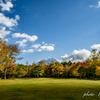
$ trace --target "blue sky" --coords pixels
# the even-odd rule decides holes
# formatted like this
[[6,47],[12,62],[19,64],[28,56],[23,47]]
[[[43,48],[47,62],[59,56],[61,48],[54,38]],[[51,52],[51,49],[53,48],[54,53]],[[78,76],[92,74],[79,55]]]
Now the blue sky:
[[84,61],[86,58],[90,56],[90,52],[94,49],[100,49],[100,1],[96,0],[0,0],[0,37],[7,40],[7,43],[11,43],[16,44],[18,45],[19,49],[21,49],[23,53],[20,54],[19,57],[23,57],[25,58],[16,62],[25,64],[27,60],[31,65],[33,62],[37,62],[40,60],[50,57],[52,57],[61,61],[70,61],[68,60],[75,61],[81,61],[81,57]]

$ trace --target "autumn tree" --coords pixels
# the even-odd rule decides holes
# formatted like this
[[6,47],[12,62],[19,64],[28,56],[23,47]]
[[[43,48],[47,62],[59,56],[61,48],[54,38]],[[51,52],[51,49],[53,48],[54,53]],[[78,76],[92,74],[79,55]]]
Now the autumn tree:
[[63,70],[63,76],[65,77],[69,77],[70,72],[70,68],[67,66],[65,67],[63,67],[64,72]]
[[91,52],[91,59],[93,62],[93,66],[96,66],[94,67],[98,66],[98,63],[100,66],[100,51],[97,51],[97,49],[93,49]]
[[49,72],[50,71],[48,67],[45,63],[45,61],[41,61],[39,64],[44,70],[44,76],[47,76]]
[[7,45],[10,51],[9,56],[11,60],[12,58],[12,63],[15,63],[17,59],[18,60],[24,59],[22,58],[24,57],[19,57],[19,58],[15,56],[17,56],[21,53],[22,53],[20,49],[18,49],[18,45],[14,44],[9,44]]
[[7,69],[12,62],[12,59],[10,59],[10,54],[9,56],[10,52],[10,51],[6,43],[6,41],[2,42],[4,41],[0,38],[0,69],[4,74],[4,79],[6,79],[6,77]]
[[55,63],[54,61],[50,61],[53,63],[51,63],[52,73],[53,75],[59,78],[60,75],[63,74],[64,70],[63,64],[61,64],[57,62]]
[[79,77],[80,73],[79,75],[78,69],[81,67],[81,63],[79,62],[75,63],[76,64],[73,63],[70,67],[69,65],[70,70],[70,74],[71,72],[73,76],[78,77]]
[[56,73],[56,65],[54,61],[51,61],[50,67],[52,72],[52,76],[53,74],[55,77]]
[[17,64],[10,64],[7,69],[7,74],[8,78],[12,78],[10,77],[14,78],[16,74]]
[[[4,40],[0,38],[0,69],[4,74],[4,79],[6,79],[7,70],[9,67],[9,65],[14,64],[16,60],[16,57],[14,57],[18,55],[17,54],[21,53],[21,52],[16,45],[11,45],[6,43],[6,41],[2,41]],[[21,58],[20,57],[20,59],[21,59]]]
[[100,77],[100,66],[96,66],[95,75],[99,77]]
[[59,79],[59,76],[63,74],[64,70],[63,64],[57,63],[56,61],[56,70],[55,68],[56,72],[56,73]]
[[21,77],[26,76],[27,72],[26,66],[22,64],[17,63],[19,64],[17,64],[16,73],[16,77]]

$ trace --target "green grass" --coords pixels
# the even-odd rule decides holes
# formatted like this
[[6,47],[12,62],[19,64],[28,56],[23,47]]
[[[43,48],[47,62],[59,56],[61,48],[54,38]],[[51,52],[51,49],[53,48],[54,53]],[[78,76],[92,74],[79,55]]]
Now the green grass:
[[[14,79],[0,80],[0,100],[100,100],[99,96],[98,98],[98,94],[100,91],[100,80],[93,80],[77,79],[65,79],[49,78],[38,78],[40,79],[32,78],[24,78],[22,79]],[[94,93],[96,95],[92,97],[86,97],[82,98],[83,94],[89,91],[90,91],[90,93]]]

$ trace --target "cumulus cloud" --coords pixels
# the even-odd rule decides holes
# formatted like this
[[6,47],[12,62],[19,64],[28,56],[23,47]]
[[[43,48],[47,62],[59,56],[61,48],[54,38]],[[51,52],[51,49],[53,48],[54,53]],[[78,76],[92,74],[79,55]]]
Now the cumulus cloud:
[[14,20],[13,18],[10,19],[9,17],[5,17],[3,13],[0,13],[0,23],[1,25],[5,25],[6,27],[10,27],[17,26],[18,25],[17,20],[20,18],[19,15],[16,15]]
[[90,56],[91,52],[85,49],[81,49],[83,50],[75,50],[69,55],[65,54],[64,56],[61,56],[61,58],[63,61],[63,62],[67,61],[66,62],[70,61],[75,62],[87,60],[85,59],[88,58]]
[[40,51],[38,52],[43,51],[53,51],[54,50],[54,46],[56,45],[52,44],[48,44],[44,42],[41,43],[43,44],[35,44],[30,47],[33,47],[37,50],[35,51]]
[[32,47],[36,49],[37,49],[42,45],[40,44],[35,44],[30,47]]
[[91,46],[91,48],[96,49],[100,49],[100,44],[95,44]]
[[6,35],[10,34],[11,31],[6,31],[6,27],[0,27],[0,38],[2,38],[2,39],[6,37]]
[[28,44],[24,44],[28,41],[25,39],[21,40],[23,41],[17,41],[15,42],[21,44],[18,46],[24,47]]
[[52,46],[42,46],[36,51],[53,51],[54,49],[54,47]]
[[92,7],[99,8],[100,6],[100,1],[98,1],[98,5],[97,6],[91,5],[89,5],[90,9]]
[[35,41],[39,38],[35,35],[31,36],[26,34],[26,33],[21,34],[19,33],[16,33],[12,34],[12,37],[15,38],[24,38],[30,41]]
[[35,51],[33,49],[29,49],[27,50],[22,50],[23,53],[31,53]]
[[12,5],[11,1],[8,1],[6,0],[6,4],[5,2],[4,4],[2,0],[0,0],[0,6],[2,7],[1,10],[2,11],[10,11],[11,8],[13,8],[13,3]]

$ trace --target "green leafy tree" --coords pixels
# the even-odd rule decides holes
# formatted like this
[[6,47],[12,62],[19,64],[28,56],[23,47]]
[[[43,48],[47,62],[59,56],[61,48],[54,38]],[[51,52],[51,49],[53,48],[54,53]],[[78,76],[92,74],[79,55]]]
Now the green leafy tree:
[[17,64],[10,64],[8,68],[7,69],[7,74],[8,78],[13,78],[13,80],[16,74],[16,72]]
[[78,76],[82,77],[81,76],[84,78],[86,74],[86,68],[84,66],[80,66],[82,67],[79,67],[78,72],[79,73],[81,74]]
[[36,75],[37,77],[38,79],[40,74],[41,77],[44,73],[44,69],[39,65],[38,65],[34,67],[33,71],[33,75]]
[[26,66],[22,64],[17,64],[16,73],[16,77],[21,77],[26,76],[27,72]]

